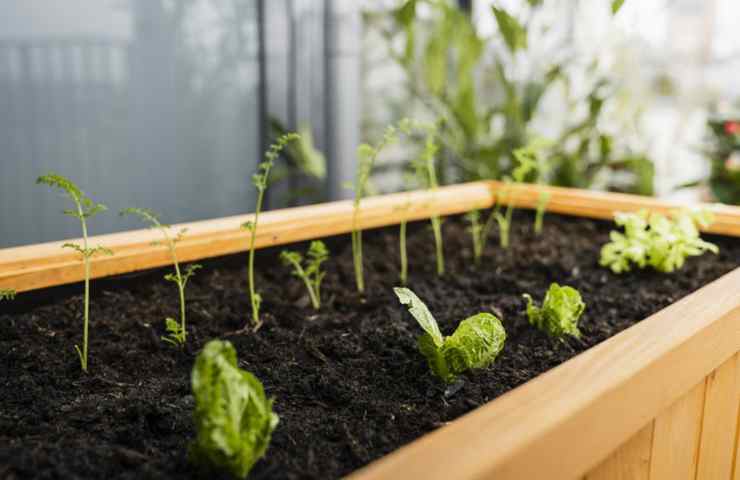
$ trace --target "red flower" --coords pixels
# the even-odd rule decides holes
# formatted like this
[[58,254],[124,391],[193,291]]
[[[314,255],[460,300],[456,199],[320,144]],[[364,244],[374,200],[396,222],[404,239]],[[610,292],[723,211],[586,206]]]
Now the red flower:
[[740,133],[740,123],[732,121],[727,121],[724,125],[724,129],[725,133],[729,135],[736,134]]

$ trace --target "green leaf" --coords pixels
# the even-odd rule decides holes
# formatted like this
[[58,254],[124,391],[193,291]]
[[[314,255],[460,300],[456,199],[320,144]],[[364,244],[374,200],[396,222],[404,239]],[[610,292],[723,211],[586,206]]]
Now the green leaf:
[[415,37],[414,21],[416,17],[416,8],[417,0],[407,0],[403,5],[394,11],[393,15],[396,22],[400,24],[406,36],[406,40],[404,49],[404,53],[401,60],[403,64],[407,66],[411,65],[414,59],[416,42]]
[[14,300],[17,294],[15,290],[11,289],[0,288],[0,300]]
[[482,369],[492,364],[503,348],[506,338],[506,334],[500,320],[490,313],[480,313],[462,321],[452,335],[446,338],[442,351],[450,372],[454,376],[472,369]]
[[228,341],[212,340],[205,346],[196,359],[192,374],[192,388],[195,399],[194,420],[197,434],[189,449],[189,457],[192,462],[207,467],[225,471],[238,478],[245,478],[254,465],[266,452],[273,432],[279,421],[278,417],[272,410],[272,400],[266,398],[262,384],[250,373],[239,368],[234,347]]
[[395,287],[394,291],[402,305],[408,306],[411,314],[417,321],[422,328],[429,336],[435,346],[440,348],[444,343],[444,339],[441,333],[437,322],[425,304],[418,298],[414,292],[407,288],[399,287]]
[[518,20],[503,9],[492,5],[492,10],[501,33],[510,51],[513,53],[520,49],[527,49],[527,30],[520,24]]
[[570,335],[580,339],[580,332],[578,328],[578,321],[586,307],[579,292],[574,288],[567,286],[561,286],[556,283],[551,283],[543,301],[542,307],[537,307],[529,294],[523,295],[527,301],[527,313],[530,323],[552,337],[561,338],[565,335]]
[[615,15],[620,9],[623,5],[625,0],[612,0],[611,5],[611,9],[612,15]]

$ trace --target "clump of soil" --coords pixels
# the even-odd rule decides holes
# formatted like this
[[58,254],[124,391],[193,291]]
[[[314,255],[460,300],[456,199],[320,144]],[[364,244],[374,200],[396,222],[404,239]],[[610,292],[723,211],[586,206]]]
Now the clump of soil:
[[[486,310],[502,317],[508,338],[504,350],[491,368],[464,376],[463,388],[446,398],[444,385],[431,375],[415,344],[421,330],[396,299],[391,289],[398,284],[398,227],[365,233],[366,295],[355,292],[349,236],[328,239],[332,255],[322,289],[325,301],[319,313],[312,310],[301,281],[278,262],[279,249],[260,251],[257,276],[262,298],[265,324],[257,334],[230,335],[249,320],[245,254],[209,261],[188,286],[189,345],[182,351],[160,341],[165,317],[179,314],[175,285],[162,279],[164,270],[93,282],[90,375],[82,375],[73,345],[80,342],[82,308],[81,287],[74,286],[21,295],[15,302],[2,304],[0,316],[0,478],[193,478],[199,476],[186,460],[187,445],[193,434],[190,373],[197,350],[211,338],[226,338],[236,346],[241,365],[263,381],[281,419],[266,457],[258,463],[249,478],[338,478],[489,401],[630,326],[738,266],[740,239],[708,237],[719,245],[722,253],[690,259],[682,271],[668,275],[646,270],[617,276],[598,266],[598,250],[607,240],[612,223],[548,215],[543,236],[532,235],[530,214],[522,214],[514,222],[511,248],[503,251],[492,237],[480,267],[473,266],[470,239],[460,218],[448,218],[443,225],[448,274],[439,279],[435,274],[434,245],[427,222],[413,225],[409,237],[410,287],[425,301],[447,335],[466,317]],[[527,324],[521,293],[527,292],[540,300],[553,280],[579,289],[587,306],[581,321],[582,340],[554,341]],[[304,250],[305,244],[289,247]]]

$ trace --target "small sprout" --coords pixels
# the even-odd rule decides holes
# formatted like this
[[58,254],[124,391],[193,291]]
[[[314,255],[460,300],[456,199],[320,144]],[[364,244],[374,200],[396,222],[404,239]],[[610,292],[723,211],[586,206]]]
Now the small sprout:
[[191,379],[193,394],[195,398],[194,420],[197,436],[190,446],[188,454],[189,460],[196,465],[227,472],[237,478],[245,478],[254,465],[265,453],[270,443],[271,435],[280,420],[272,409],[273,400],[266,397],[263,386],[254,375],[238,367],[235,349],[229,341],[213,340],[208,342],[196,358]]
[[543,301],[542,307],[537,307],[534,303],[532,297],[528,294],[523,295],[527,302],[527,313],[530,324],[554,338],[561,338],[565,335],[570,335],[580,339],[581,334],[578,328],[578,321],[586,307],[579,292],[574,288],[567,286],[561,286],[556,283],[551,283]]
[[536,208],[536,213],[534,229],[536,235],[540,235],[542,231],[543,226],[543,222],[545,211],[551,197],[550,192],[546,191],[541,191],[538,198],[538,202]]
[[707,227],[713,220],[711,213],[706,211],[691,212],[687,210],[675,211],[671,213],[671,218],[658,213],[648,213],[645,209],[635,213],[616,213],[615,223],[624,228],[624,233],[616,231],[610,232],[610,242],[601,248],[600,265],[608,267],[615,273],[629,272],[634,264],[640,269],[649,266],[660,272],[669,273],[681,268],[688,257],[701,255],[708,251],[716,254],[720,251],[717,246],[700,238],[698,226]]
[[305,269],[302,264],[303,258],[299,252],[283,250],[279,256],[285,265],[293,267],[293,274],[303,280],[307,288],[314,309],[319,310],[321,302],[320,287],[325,274],[321,269],[321,264],[329,258],[329,252],[325,245],[322,241],[312,241],[308,251]]
[[396,142],[398,138],[397,132],[397,128],[393,126],[388,126],[380,142],[374,146],[367,144],[360,144],[357,149],[358,162],[359,162],[354,185],[347,187],[354,191],[352,230],[351,236],[352,242],[353,261],[355,276],[356,286],[359,292],[364,292],[364,277],[362,253],[362,231],[359,227],[359,222],[360,204],[367,192],[369,179],[378,156],[383,149],[390,144]]
[[469,212],[465,215],[465,219],[470,223],[468,230],[471,235],[473,247],[474,259],[475,264],[479,264],[482,256],[484,241],[482,234],[484,227],[480,222],[480,213],[477,209],[473,211]]
[[403,286],[407,285],[408,279],[408,263],[407,248],[406,239],[407,221],[403,219],[400,224],[399,246],[400,256],[400,261],[401,265],[399,277],[400,277],[400,281]]
[[254,274],[254,257],[259,216],[263,205],[264,195],[268,185],[270,172],[281,151],[291,142],[299,140],[300,136],[295,133],[287,133],[279,137],[275,143],[271,145],[265,155],[266,161],[262,162],[258,167],[258,172],[252,176],[253,183],[257,190],[257,199],[254,216],[253,220],[244,223],[240,226],[251,233],[250,239],[248,273],[248,278],[250,298],[250,302],[252,310],[252,321],[255,332],[261,327],[262,323],[259,315],[262,299],[255,287]]
[[14,300],[17,294],[15,290],[11,289],[0,289],[0,300],[8,300],[6,301]]
[[74,345],[79,357],[82,369],[86,374],[88,370],[89,305],[91,266],[91,258],[95,255],[100,253],[110,255],[114,253],[103,246],[89,247],[88,242],[87,219],[107,210],[106,205],[95,203],[86,196],[82,190],[70,180],[60,175],[53,173],[49,173],[38,178],[36,184],[43,184],[62,190],[67,197],[73,202],[75,208],[63,210],[63,214],[79,219],[82,228],[83,244],[65,243],[61,248],[71,248],[80,254],[84,267],[84,311],[83,344],[82,349],[77,345]]
[[458,375],[468,370],[486,368],[492,363],[503,348],[506,337],[505,331],[499,319],[489,313],[480,313],[462,321],[451,336],[443,337],[436,321],[424,303],[409,289],[395,287],[394,291],[401,303],[409,307],[409,311],[425,332],[418,339],[418,345],[421,352],[426,358],[430,369],[433,373],[447,383],[453,382]]
[[[169,234],[170,226],[161,223],[156,213],[148,209],[136,208],[129,208],[120,212],[121,215],[137,215],[153,229],[158,229],[163,236],[164,244],[168,249],[174,266],[175,271],[164,276],[165,280],[175,283],[178,288],[180,303],[180,324],[171,318],[166,318],[165,323],[168,335],[161,339],[176,346],[181,346],[185,343],[187,336],[186,317],[185,289],[189,280],[202,265],[192,264],[187,266],[184,273],[181,270],[176,251],[176,246],[185,236],[187,229],[182,229],[173,237]],[[153,245],[161,245],[160,241],[154,241]]]

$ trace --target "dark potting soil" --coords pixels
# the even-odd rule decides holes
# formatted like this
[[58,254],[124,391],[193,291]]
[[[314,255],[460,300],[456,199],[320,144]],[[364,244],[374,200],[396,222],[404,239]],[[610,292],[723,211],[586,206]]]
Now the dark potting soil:
[[[451,217],[443,223],[447,272],[442,279],[435,275],[433,236],[426,223],[411,225],[408,239],[410,286],[427,304],[448,335],[462,319],[485,310],[501,316],[508,336],[503,352],[490,368],[463,376],[463,388],[446,398],[444,385],[431,375],[415,346],[420,329],[391,291],[398,283],[398,227],[365,232],[366,295],[355,293],[349,236],[328,239],[332,253],[322,290],[325,303],[319,313],[311,309],[302,283],[278,262],[279,248],[259,252],[257,279],[263,297],[264,327],[256,333],[233,335],[250,316],[244,255],[209,261],[188,286],[189,344],[181,351],[160,341],[165,316],[178,316],[178,299],[174,285],[161,279],[164,270],[94,282],[91,316],[90,375],[81,374],[73,344],[80,342],[82,301],[80,285],[21,295],[15,302],[2,303],[0,317],[0,478],[173,478],[190,478],[199,475],[187,463],[186,450],[193,433],[190,373],[197,350],[211,338],[226,338],[236,345],[240,366],[258,375],[274,402],[281,420],[265,458],[258,463],[249,478],[334,478],[344,475],[489,401],[639,321],[736,267],[740,259],[740,239],[706,237],[720,245],[721,254],[691,258],[680,273],[662,274],[647,270],[618,275],[598,266],[599,247],[607,241],[611,223],[548,215],[543,236],[532,235],[530,214],[522,213],[513,225],[511,248],[502,250],[493,236],[479,268],[472,265],[469,236],[461,219]],[[552,281],[577,287],[588,306],[581,320],[582,340],[554,341],[528,325],[521,293],[528,292],[540,300]]]

